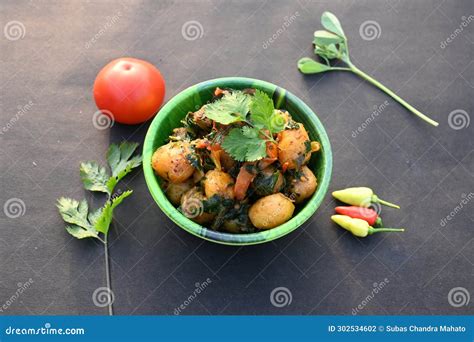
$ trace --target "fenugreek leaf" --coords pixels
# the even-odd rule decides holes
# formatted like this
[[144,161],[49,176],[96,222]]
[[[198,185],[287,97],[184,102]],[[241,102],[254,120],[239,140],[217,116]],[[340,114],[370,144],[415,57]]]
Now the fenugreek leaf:
[[321,19],[321,23],[325,29],[326,29],[331,32],[336,34],[341,37],[345,39],[345,35],[341,24],[336,16],[330,12],[326,11],[322,14]]
[[[325,60],[329,68],[325,68],[313,63],[308,62],[306,57],[299,60],[298,65],[299,70],[304,74],[308,74],[339,70],[346,71],[350,71],[378,88],[398,102],[408,110],[426,122],[437,127],[439,123],[430,118],[409,104],[394,92],[369,75],[362,71],[352,63],[350,56],[346,38],[339,21],[335,15],[329,12],[324,12],[321,18],[321,22],[323,26],[327,31],[321,30],[316,31],[314,34],[315,54]],[[340,59],[346,66],[329,66],[329,60]]]
[[317,46],[323,46],[331,44],[337,44],[343,42],[343,38],[333,33],[323,30],[318,30],[314,32],[314,38],[313,43]]
[[298,68],[301,72],[306,73],[319,73],[328,71],[330,68],[329,66],[318,62],[310,58],[304,57],[305,58],[301,58],[298,62]]

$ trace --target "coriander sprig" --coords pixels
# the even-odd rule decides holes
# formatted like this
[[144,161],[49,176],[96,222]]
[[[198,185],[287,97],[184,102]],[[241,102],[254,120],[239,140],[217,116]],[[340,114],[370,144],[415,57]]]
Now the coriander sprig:
[[[111,282],[108,252],[108,233],[113,217],[113,211],[124,199],[132,194],[133,190],[128,190],[114,195],[114,189],[118,182],[135,168],[141,165],[141,155],[133,155],[138,146],[138,143],[122,142],[120,145],[112,144],[107,151],[107,161],[112,173],[109,173],[105,167],[99,165],[94,161],[82,162],[80,168],[80,174],[85,190],[107,193],[107,199],[104,205],[100,208],[93,211],[90,210],[86,200],[78,201],[70,198],[62,197],[57,201],[57,205],[60,215],[67,224],[65,228],[68,233],[78,239],[91,238],[95,238],[104,244],[104,250],[107,288],[111,291]],[[109,315],[113,315],[112,301],[108,300]]]
[[[333,14],[327,11],[322,14],[321,23],[326,30],[318,30],[314,32],[314,38],[313,42],[315,47],[314,53],[320,57],[325,63],[321,63],[307,57],[301,58],[298,62],[298,69],[305,74],[309,74],[320,73],[330,71],[350,71],[382,90],[414,114],[423,120],[434,126],[439,126],[438,122],[435,121],[419,111],[388,88],[358,68],[351,62],[348,45],[347,38],[337,17]],[[337,59],[343,61],[348,67],[331,66],[330,60],[337,60]]]
[[240,121],[245,121],[246,116],[249,110],[250,103],[250,99],[249,95],[244,93],[240,91],[235,91],[231,93],[227,93],[221,98],[216,101],[206,105],[205,110],[206,116],[210,119],[225,125]]
[[135,168],[141,165],[141,156],[137,155],[133,156],[133,154],[138,147],[138,143],[122,142],[120,145],[112,144],[107,151],[107,162],[112,172],[111,176],[106,170],[105,167],[101,167],[95,161],[83,162],[80,167],[80,173],[85,189],[92,191],[97,191],[107,193],[110,197],[114,189],[118,182]]
[[275,110],[272,99],[264,92],[257,89],[253,95],[246,94],[240,91],[236,91],[226,94],[221,98],[214,102],[206,105],[205,110],[205,115],[216,122],[226,125],[239,123],[243,126],[232,128],[225,137],[222,143],[222,148],[234,158],[239,161],[254,161],[262,159],[266,156],[266,146],[267,142],[275,142],[272,135],[283,130],[285,125],[285,120],[279,111]]

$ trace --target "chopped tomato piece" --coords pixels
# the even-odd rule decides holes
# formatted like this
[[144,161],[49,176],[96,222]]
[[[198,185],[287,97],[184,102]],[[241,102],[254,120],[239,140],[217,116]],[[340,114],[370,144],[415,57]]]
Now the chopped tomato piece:
[[276,158],[278,157],[278,153],[277,144],[273,142],[269,141],[266,144],[266,152],[268,157],[271,158]]
[[215,97],[216,96],[219,96],[223,94],[224,92],[223,90],[218,87],[217,87],[214,92]]
[[246,167],[247,163],[244,163],[242,167],[241,167],[238,175],[236,179],[236,182],[234,188],[235,198],[238,200],[243,200],[250,185],[256,175],[248,171]]

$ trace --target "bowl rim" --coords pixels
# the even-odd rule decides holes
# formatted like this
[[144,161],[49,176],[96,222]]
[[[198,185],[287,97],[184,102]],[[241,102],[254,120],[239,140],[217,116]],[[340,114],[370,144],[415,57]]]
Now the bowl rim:
[[[325,128],[317,116],[310,107],[298,97],[285,89],[266,81],[244,77],[222,77],[201,82],[187,88],[175,95],[162,107],[154,118],[147,131],[144,142],[142,159],[146,184],[153,198],[163,212],[179,227],[192,234],[208,241],[221,244],[238,246],[259,244],[271,241],[286,235],[295,230],[308,220],[315,212],[323,201],[328,189],[332,172],[332,155],[331,146]],[[236,234],[219,232],[208,229],[191,220],[181,213],[167,198],[160,185],[151,165],[151,160],[156,132],[167,116],[159,114],[170,111],[179,106],[179,103],[199,88],[206,88],[225,87],[226,83],[237,83],[247,87],[257,86],[274,92],[278,90],[283,91],[288,101],[293,103],[300,108],[302,112],[309,116],[316,129],[322,148],[320,152],[324,154],[325,164],[323,170],[322,181],[318,180],[318,187],[315,193],[301,210],[287,222],[277,227],[259,232],[246,234]]]

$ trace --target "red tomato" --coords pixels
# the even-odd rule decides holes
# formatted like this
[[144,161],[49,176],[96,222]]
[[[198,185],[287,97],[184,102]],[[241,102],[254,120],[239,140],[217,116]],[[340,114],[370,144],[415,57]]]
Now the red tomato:
[[146,121],[155,115],[163,101],[165,93],[165,83],[161,74],[157,68],[151,64],[145,61],[133,58],[120,58],[110,62],[99,72],[95,80],[93,89],[94,97],[97,106],[103,113],[108,115],[112,114],[114,120],[120,123],[127,124],[138,124]]

